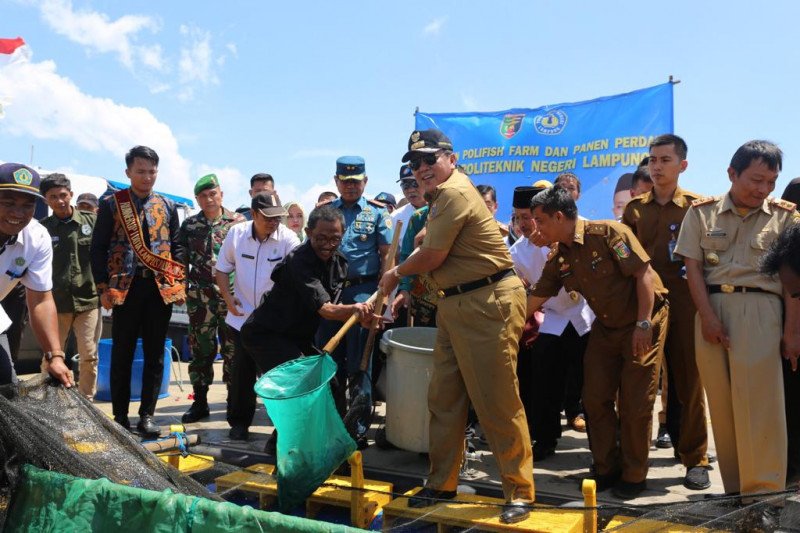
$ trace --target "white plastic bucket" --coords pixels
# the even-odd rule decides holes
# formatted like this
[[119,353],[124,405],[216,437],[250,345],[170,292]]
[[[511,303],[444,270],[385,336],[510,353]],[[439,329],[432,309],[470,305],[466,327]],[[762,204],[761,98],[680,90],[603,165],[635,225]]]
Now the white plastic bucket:
[[436,328],[406,328],[394,328],[385,332],[380,343],[381,350],[387,355],[386,371],[386,413],[385,428],[387,440],[396,447],[406,450],[423,453],[428,452],[429,421],[430,417],[427,405],[428,388],[433,370],[433,360],[432,355],[437,332]]

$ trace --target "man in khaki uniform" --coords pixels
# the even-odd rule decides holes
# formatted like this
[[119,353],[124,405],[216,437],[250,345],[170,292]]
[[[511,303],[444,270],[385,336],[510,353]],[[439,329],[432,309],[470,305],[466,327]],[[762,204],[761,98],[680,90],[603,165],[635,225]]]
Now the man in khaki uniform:
[[652,260],[651,265],[661,278],[669,292],[670,312],[668,332],[664,347],[664,355],[668,369],[668,378],[675,393],[669,399],[666,422],[675,452],[687,469],[683,484],[691,490],[703,490],[711,486],[707,470],[707,435],[704,396],[695,358],[694,337],[694,315],[696,310],[684,277],[685,269],[682,258],[673,255],[682,221],[691,204],[700,195],[681,189],[678,185],[679,175],[688,167],[686,142],[676,135],[666,134],[655,138],[650,144],[649,170],[655,187],[651,191],[633,199],[626,206],[622,221],[631,228]]
[[406,260],[383,275],[379,287],[388,295],[402,276],[426,274],[440,288],[437,315],[438,332],[433,354],[434,368],[428,393],[428,407],[430,414],[430,474],[426,488],[408,502],[413,508],[433,505],[435,499],[451,499],[455,497],[464,444],[464,429],[471,400],[498,463],[507,504],[500,518],[507,523],[522,521],[529,515],[527,505],[534,500],[531,444],[524,410],[519,395],[516,373],[518,342],[525,320],[525,290],[512,268],[513,264],[496,223],[480,195],[467,176],[456,170],[456,159],[451,142],[440,130],[413,131],[403,162],[410,161],[410,166],[425,195],[431,198],[426,234],[420,248]]
[[[726,491],[747,494],[785,489],[787,443],[781,363],[781,342],[785,357],[795,360],[800,349],[800,314],[797,300],[784,295],[778,278],[758,273],[760,258],[784,228],[795,223],[797,215],[792,203],[768,198],[782,165],[782,153],[778,147],[766,141],[750,141],[738,149],[727,171],[732,184],[728,194],[696,200],[683,221],[675,252],[684,258],[691,294],[697,308],[695,320],[695,340],[697,364],[707,393],[723,485]],[[786,308],[785,323],[782,309],[782,298]]]
[[[583,400],[588,422],[590,445],[594,463],[594,475],[599,491],[614,486],[614,495],[625,500],[637,497],[646,487],[653,404],[656,396],[657,382],[668,318],[667,292],[658,275],[650,265],[650,259],[628,226],[612,221],[586,221],[578,218],[577,208],[569,192],[558,187],[536,194],[531,204],[537,229],[548,241],[556,243],[540,278],[530,291],[528,314],[532,313],[563,287],[568,293],[583,296],[596,316],[585,351]],[[618,393],[618,414],[614,408]]]

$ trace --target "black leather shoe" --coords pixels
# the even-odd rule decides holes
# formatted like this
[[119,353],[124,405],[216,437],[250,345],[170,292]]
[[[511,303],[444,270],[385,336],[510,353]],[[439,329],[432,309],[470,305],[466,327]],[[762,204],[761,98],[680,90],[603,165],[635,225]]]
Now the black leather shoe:
[[673,448],[673,444],[670,436],[665,426],[660,426],[658,430],[657,438],[655,444],[656,448],[663,449]]
[[239,425],[233,425],[229,431],[229,438],[232,440],[244,441],[248,440],[249,434],[249,430],[247,426]]
[[126,430],[130,431],[131,427],[129,420],[127,416],[114,416],[114,421],[121,426]]
[[136,427],[139,432],[145,436],[150,437],[155,437],[159,436],[160,432],[160,428],[153,420],[152,415],[142,415]]
[[536,442],[533,446],[533,457],[534,461],[542,461],[555,454],[556,450],[556,445],[546,445],[543,443]]
[[637,498],[647,487],[646,480],[636,483],[619,480],[612,490],[612,494],[619,499],[627,501]]
[[421,508],[431,506],[437,504],[439,500],[453,500],[457,495],[457,491],[441,491],[425,487],[408,500],[408,507],[417,508]]
[[685,487],[691,490],[703,490],[709,488],[711,484],[708,473],[708,468],[704,466],[693,466],[695,467],[688,468],[683,483]]
[[183,414],[181,419],[182,423],[193,423],[206,418],[210,417],[210,412],[208,404],[204,402],[195,401],[185,413]]
[[504,509],[500,516],[500,521],[507,524],[517,523],[525,520],[530,516],[530,512],[528,504],[521,502],[513,502],[505,504]]
[[[603,475],[596,474],[593,472],[585,479],[591,479],[595,481],[597,492],[602,492],[615,486],[621,477],[621,472],[616,472]],[[579,488],[582,487],[582,479]]]

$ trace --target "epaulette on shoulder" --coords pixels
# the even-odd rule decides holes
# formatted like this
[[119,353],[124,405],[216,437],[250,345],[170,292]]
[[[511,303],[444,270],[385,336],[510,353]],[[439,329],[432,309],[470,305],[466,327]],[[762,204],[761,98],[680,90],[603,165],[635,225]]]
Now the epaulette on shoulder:
[[790,212],[794,211],[796,207],[795,203],[786,200],[780,199],[770,198],[770,205],[772,205]]
[[705,196],[707,197],[702,197],[693,201],[692,202],[692,206],[695,207],[706,205],[716,202],[718,198],[714,196]]
[[331,198],[317,203],[316,202],[315,207],[320,207],[322,206],[332,204],[330,203],[334,202],[335,198]]
[[547,259],[546,259],[548,262],[554,259],[557,254],[558,250],[558,248],[557,244],[552,244],[554,245],[550,245],[550,251],[548,252]]
[[384,208],[385,210],[386,206],[387,205],[379,201],[369,199],[368,198],[367,203],[373,205],[377,207]]
[[608,234],[608,225],[601,223],[588,223],[585,229],[585,233],[591,235],[600,235],[604,236]]

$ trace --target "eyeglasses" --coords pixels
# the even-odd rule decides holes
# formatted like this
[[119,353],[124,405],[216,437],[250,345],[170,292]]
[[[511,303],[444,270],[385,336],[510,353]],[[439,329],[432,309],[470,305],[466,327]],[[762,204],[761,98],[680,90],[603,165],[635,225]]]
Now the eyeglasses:
[[412,180],[402,180],[400,184],[402,190],[412,189],[418,188],[418,184],[416,180],[414,179],[410,179]]
[[435,153],[427,153],[419,157],[413,158],[410,160],[409,165],[412,171],[418,170],[423,162],[430,167],[436,163],[443,152],[437,152]]
[[329,238],[325,236],[315,236],[311,239],[314,243],[320,246],[330,245],[337,248],[341,242],[343,240],[339,237],[333,237]]

